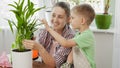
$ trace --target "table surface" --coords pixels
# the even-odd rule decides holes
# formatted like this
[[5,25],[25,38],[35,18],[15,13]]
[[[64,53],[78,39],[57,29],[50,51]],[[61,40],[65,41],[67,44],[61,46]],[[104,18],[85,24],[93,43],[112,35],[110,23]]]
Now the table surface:
[[53,68],[43,63],[37,61],[33,61],[33,68]]
[[[40,57],[34,61],[33,62],[33,68],[53,68],[39,61],[43,61],[41,59],[41,57]],[[10,54],[7,55],[9,59],[10,61]],[[8,68],[13,68],[11,67],[7,67]],[[0,68],[2,68],[4,67],[1,67],[0,65]],[[4,68],[5,68],[6,68],[5,66]]]
[[[37,61],[33,61],[33,68],[53,68],[43,63]],[[11,67],[3,67],[6,68],[13,68]],[[0,66],[0,68],[4,68],[2,67]]]

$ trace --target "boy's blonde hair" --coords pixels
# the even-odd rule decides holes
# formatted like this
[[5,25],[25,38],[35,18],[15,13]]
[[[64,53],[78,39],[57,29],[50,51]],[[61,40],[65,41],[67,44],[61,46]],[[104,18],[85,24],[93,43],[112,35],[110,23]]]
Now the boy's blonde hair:
[[87,25],[90,25],[94,19],[95,15],[94,9],[88,4],[80,4],[82,5],[78,5],[74,7],[73,7],[71,11],[75,13],[77,15],[79,15],[85,17]]

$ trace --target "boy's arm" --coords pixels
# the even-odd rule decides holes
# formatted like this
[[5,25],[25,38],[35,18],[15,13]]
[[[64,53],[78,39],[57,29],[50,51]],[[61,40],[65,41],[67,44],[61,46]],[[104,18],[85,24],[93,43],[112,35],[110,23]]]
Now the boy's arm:
[[57,41],[63,46],[66,47],[71,47],[76,45],[76,43],[73,39],[67,40],[59,34],[49,27],[46,20],[42,19],[44,20],[41,20],[42,22],[45,26],[47,30],[56,40]]
[[63,46],[66,47],[71,47],[76,45],[75,41],[71,39],[67,40],[59,34],[52,29],[50,27],[48,30],[51,35]]

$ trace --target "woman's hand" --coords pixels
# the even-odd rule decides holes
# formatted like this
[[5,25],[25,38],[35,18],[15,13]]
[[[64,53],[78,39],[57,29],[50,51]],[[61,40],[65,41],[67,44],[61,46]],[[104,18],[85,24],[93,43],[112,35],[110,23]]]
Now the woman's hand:
[[36,42],[33,40],[23,40],[22,42],[25,47],[25,48],[29,49],[33,49],[38,50],[40,49],[40,44]]
[[43,20],[39,20],[45,25],[45,27],[48,31],[50,28],[46,20],[45,19],[41,19]]

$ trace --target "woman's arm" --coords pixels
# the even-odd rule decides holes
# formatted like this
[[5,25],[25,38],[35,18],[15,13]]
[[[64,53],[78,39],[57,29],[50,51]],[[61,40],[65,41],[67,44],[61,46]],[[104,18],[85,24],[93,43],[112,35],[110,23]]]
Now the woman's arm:
[[47,30],[48,32],[49,30],[49,32],[61,45],[65,47],[71,47],[76,45],[75,41],[71,39],[69,40],[67,40],[59,34],[49,27],[46,21],[47,20],[42,19],[44,20],[41,20],[44,24]]
[[56,64],[55,66],[55,61],[53,57],[49,54],[43,46],[40,46],[39,52],[41,57],[43,58],[41,59],[45,62],[44,63],[52,67],[53,68],[55,68]]
[[72,64],[73,62],[73,52],[72,50],[68,56],[67,60],[67,64],[68,63]]
[[29,49],[34,49],[38,50],[41,57],[45,64],[46,64],[52,67],[53,68],[55,68],[55,63],[54,59],[45,49],[42,45],[32,40],[24,40],[23,43],[24,46]]

